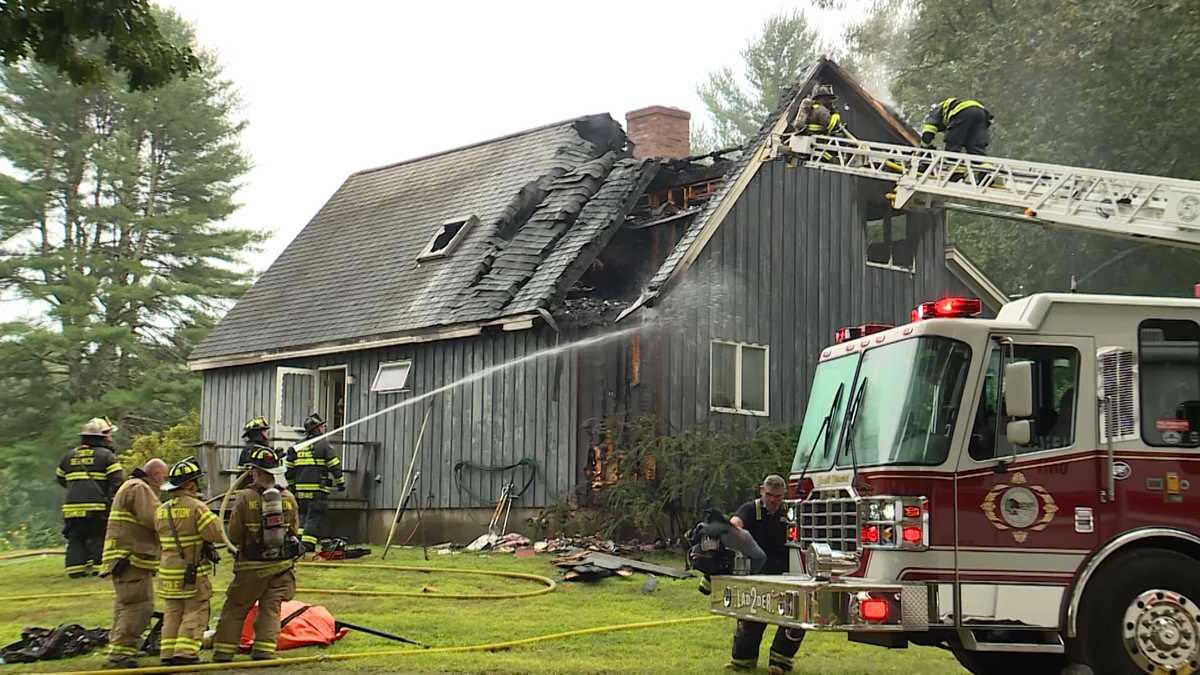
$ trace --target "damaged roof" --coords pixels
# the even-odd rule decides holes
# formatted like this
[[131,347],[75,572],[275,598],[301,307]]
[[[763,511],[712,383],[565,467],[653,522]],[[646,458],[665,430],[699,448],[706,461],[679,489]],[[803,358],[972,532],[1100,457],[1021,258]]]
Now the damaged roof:
[[781,133],[786,122],[783,117],[793,102],[816,83],[834,82],[840,87],[846,87],[865,100],[894,136],[887,141],[915,145],[920,137],[894,110],[868,93],[844,70],[830,59],[822,57],[792,84],[737,160],[725,175],[723,183],[694,220],[647,285],[639,299],[622,314],[621,319],[646,303],[652,304],[694,261],[718,227],[732,205],[762,164],[761,156],[770,137]]
[[[607,114],[586,116],[351,175],[191,355],[193,369],[259,360],[305,349],[343,346],[348,350],[391,337],[497,320],[552,307],[578,278],[619,227],[654,174],[656,163],[629,158],[622,127]],[[467,221],[462,236],[447,256],[418,259],[445,223]]]

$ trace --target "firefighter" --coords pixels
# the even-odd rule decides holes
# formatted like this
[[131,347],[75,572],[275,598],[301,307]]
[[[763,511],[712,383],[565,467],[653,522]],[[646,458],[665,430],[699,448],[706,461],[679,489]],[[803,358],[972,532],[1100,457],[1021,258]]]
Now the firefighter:
[[[831,84],[816,84],[809,96],[795,102],[786,114],[789,128],[792,133],[803,135],[825,135],[846,138],[853,138],[847,130],[835,105],[837,97]],[[829,152],[822,152],[822,161],[830,161],[834,158]]]
[[108,663],[117,667],[136,667],[139,639],[151,619],[154,602],[152,579],[158,567],[160,555],[159,539],[156,531],[155,516],[160,503],[158,493],[167,476],[168,468],[165,462],[157,458],[149,460],[141,469],[136,469],[117,491],[109,515],[105,537],[102,563],[104,568],[101,576],[111,576],[114,590],[113,621],[109,637]]
[[69,577],[76,578],[97,574],[102,557],[107,515],[112,503],[112,497],[124,480],[124,472],[113,451],[114,444],[112,434],[119,429],[106,417],[97,417],[86,422],[81,429],[81,443],[62,458],[56,470],[56,480],[67,490],[62,510],[64,521],[63,534],[67,541],[65,570]]
[[252,451],[257,448],[271,449],[271,445],[266,433],[270,428],[269,421],[262,415],[254,417],[244,425],[242,436],[245,440],[245,444],[239,456],[238,465],[239,471],[244,471],[250,468],[248,460]]
[[291,493],[278,487],[277,480],[285,471],[274,451],[266,448],[256,448],[247,460],[252,468],[252,484],[237,492],[231,510],[229,533],[231,543],[237,547],[233,581],[228,588],[213,644],[213,662],[229,662],[236,653],[246,616],[253,605],[258,602],[258,614],[253,624],[254,638],[251,649],[252,660],[274,659],[277,639],[280,628],[280,607],[282,602],[293,598],[295,591],[294,562],[302,555],[303,547],[299,537],[298,505]]
[[198,651],[210,617],[210,600],[212,593],[210,577],[214,573],[217,560],[216,545],[224,541],[220,521],[199,497],[199,481],[205,474],[193,457],[177,462],[171,469],[163,489],[170,497],[160,505],[155,514],[155,526],[161,545],[157,592],[165,601],[162,624],[160,657],[164,665],[194,664],[199,661]]
[[[761,487],[761,498],[741,505],[730,520],[731,524],[749,532],[767,556],[761,574],[784,574],[788,572],[787,539],[787,521],[782,506],[787,487],[783,478],[774,474],[766,477]],[[760,645],[767,624],[739,620],[734,635],[731,661],[726,668],[734,670],[752,670],[756,667]],[[780,675],[791,670],[794,656],[804,636],[804,631],[782,627],[777,628],[769,655],[769,674]]]
[[[313,552],[317,550],[320,537],[324,536],[322,524],[327,505],[327,499],[333,487],[340,492],[345,490],[345,478],[341,469],[341,461],[328,439],[322,439],[298,449],[289,448],[286,474],[288,486],[298,501],[300,525],[306,552]],[[313,413],[303,421],[306,441],[326,434],[326,424],[318,413]]]
[[951,152],[963,152],[979,155],[987,154],[987,149],[990,142],[990,128],[993,117],[979,101],[971,99],[960,99],[952,97],[932,105],[922,127],[921,147],[928,149],[933,147],[933,141],[938,132],[944,132],[945,150]]

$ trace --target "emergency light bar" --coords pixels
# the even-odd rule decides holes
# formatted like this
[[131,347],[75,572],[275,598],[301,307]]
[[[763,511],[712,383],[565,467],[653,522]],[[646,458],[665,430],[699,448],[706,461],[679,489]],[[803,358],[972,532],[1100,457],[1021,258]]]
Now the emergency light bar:
[[834,339],[837,344],[857,339],[893,328],[894,326],[887,324],[870,323],[852,327],[843,327],[838,329],[835,333]]
[[945,297],[936,301],[922,303],[912,310],[911,321],[938,318],[968,318],[978,316],[982,311],[982,301],[977,298],[955,297]]

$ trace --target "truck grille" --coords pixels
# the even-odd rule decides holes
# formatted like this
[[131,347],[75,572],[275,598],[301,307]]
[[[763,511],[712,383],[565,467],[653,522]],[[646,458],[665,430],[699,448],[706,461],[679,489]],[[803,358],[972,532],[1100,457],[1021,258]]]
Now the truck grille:
[[811,543],[821,543],[829,545],[833,551],[852,552],[857,551],[859,538],[857,507],[857,501],[844,490],[814,492],[812,496],[799,503],[797,513],[799,543],[803,549]]

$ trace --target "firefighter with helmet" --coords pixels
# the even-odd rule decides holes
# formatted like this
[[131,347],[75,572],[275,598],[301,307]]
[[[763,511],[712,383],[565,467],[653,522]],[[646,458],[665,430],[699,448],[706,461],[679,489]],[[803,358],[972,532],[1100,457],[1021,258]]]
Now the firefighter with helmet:
[[187,458],[173,465],[162,488],[169,497],[158,508],[155,515],[155,527],[161,546],[157,593],[164,601],[160,657],[163,665],[183,665],[198,663],[202,639],[209,622],[212,591],[210,576],[214,574],[217,560],[216,546],[223,541],[220,521],[200,498],[199,481],[205,474],[194,458]]
[[970,154],[985,155],[990,142],[990,127],[994,118],[979,101],[971,99],[962,99],[951,97],[932,104],[922,127],[921,148],[932,148],[935,135],[944,131],[945,150],[949,152],[964,152]]
[[118,489],[109,515],[104,543],[102,576],[111,576],[114,592],[112,628],[109,633],[108,664],[118,667],[136,667],[140,639],[152,617],[154,606],[153,579],[160,561],[160,549],[155,517],[160,504],[159,491],[167,477],[169,468],[161,459],[153,458],[131,475]]
[[259,448],[252,451],[248,460],[252,474],[251,486],[237,491],[231,510],[229,533],[231,543],[237,547],[233,581],[228,588],[213,644],[213,662],[230,662],[237,651],[246,616],[257,601],[258,613],[253,625],[254,635],[250,658],[257,660],[274,659],[280,624],[281,603],[294,597],[296,585],[293,569],[296,559],[302,555],[297,504],[291,493],[278,487],[277,482],[285,469],[272,449]]
[[[842,121],[841,115],[836,109],[835,102],[837,98],[832,85],[817,83],[814,87],[809,96],[795,101],[787,112],[788,128],[794,133],[802,135],[826,135],[846,138],[851,136]],[[822,160],[829,161],[834,158],[826,151],[822,156]]]
[[298,448],[288,448],[286,481],[298,501],[300,525],[303,534],[302,539],[306,552],[316,551],[320,539],[324,534],[322,527],[328,496],[334,487],[340,492],[345,490],[346,481],[341,468],[341,461],[330,442],[324,438],[308,443],[310,439],[318,438],[326,433],[326,424],[320,415],[314,412],[304,420],[305,440]]
[[[766,477],[761,487],[761,497],[741,505],[730,521],[733,526],[748,531],[766,555],[766,561],[761,574],[787,574],[788,560],[786,544],[788,523],[782,506],[788,485],[781,476],[772,474]],[[756,667],[761,640],[767,624],[739,620],[734,635],[731,661],[726,667],[731,670],[752,670]],[[804,637],[804,631],[780,626],[776,631],[769,653],[769,674],[780,675],[792,670],[794,656]]]
[[124,480],[124,471],[113,450],[114,444],[112,434],[119,429],[106,416],[89,419],[81,428],[81,444],[63,456],[56,470],[56,481],[67,489],[62,510],[64,521],[63,534],[67,541],[65,560],[65,571],[71,579],[97,574],[101,564],[107,519],[114,495]]
[[238,463],[239,472],[250,469],[249,458],[254,449],[272,449],[267,433],[270,428],[270,424],[264,416],[259,415],[254,417],[244,424],[242,437],[246,442],[239,456]]

